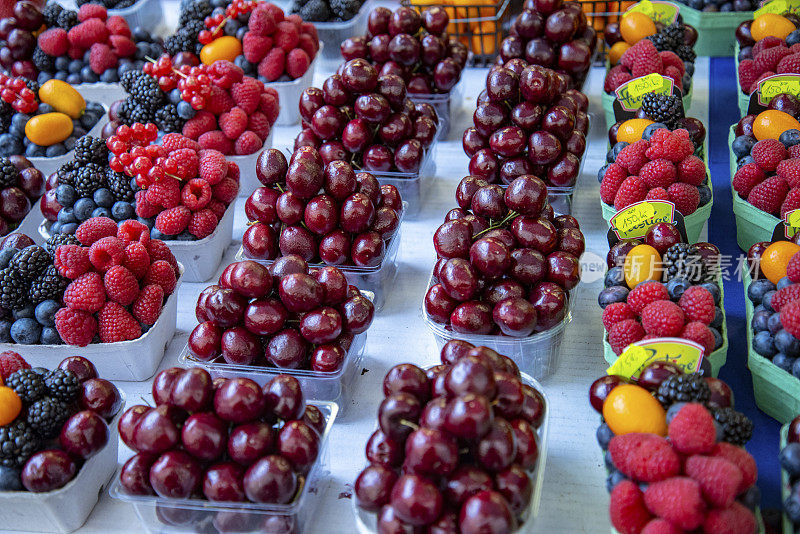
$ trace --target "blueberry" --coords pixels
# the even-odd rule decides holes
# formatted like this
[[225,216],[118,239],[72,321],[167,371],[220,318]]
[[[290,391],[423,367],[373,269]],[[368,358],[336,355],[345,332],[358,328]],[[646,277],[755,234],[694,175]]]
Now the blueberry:
[[800,355],[800,341],[787,331],[785,329],[781,329],[774,335],[774,343],[777,350],[789,357],[796,358]]
[[628,479],[619,471],[615,471],[608,475],[606,482],[606,490],[610,493],[616,485],[623,481]]
[[151,228],[151,238],[154,239],[163,240],[167,240],[170,238],[155,228]]
[[711,190],[707,185],[703,185],[698,187],[699,199],[699,206],[704,206],[711,202],[713,198],[713,195]]
[[135,42],[146,41],[150,42],[151,38],[148,32],[141,27],[137,25],[132,31],[132,37]]
[[611,267],[606,273],[604,280],[604,287],[619,286],[625,284],[625,278],[624,271],[623,267]]
[[783,501],[783,509],[789,520],[796,524],[800,522],[800,496],[797,491],[793,490],[789,496]]
[[782,468],[792,477],[800,476],[800,443],[789,443],[779,452],[779,461]]
[[57,157],[66,154],[67,150],[64,143],[57,143],[46,148],[45,157]]
[[181,101],[181,102],[177,104],[177,113],[179,117],[188,120],[195,116],[196,112],[189,103],[185,101]]
[[604,454],[604,462],[606,467],[608,471],[617,471],[616,467],[614,464],[609,451],[605,451]]
[[737,57],[740,62],[746,59],[752,59],[752,46],[748,46],[744,47],[741,47],[739,53]]
[[93,195],[93,199],[95,203],[99,206],[107,208],[111,208],[111,207],[115,201],[112,193],[108,189],[104,188],[99,188]]
[[80,74],[82,79],[84,83],[94,83],[99,80],[98,75],[92,71],[89,66],[84,66],[81,70]]
[[777,334],[783,327],[781,322],[779,313],[773,313],[768,320],[768,328],[769,332],[773,335]]
[[601,308],[604,308],[610,304],[618,302],[625,302],[628,294],[628,289],[622,286],[611,286],[613,287],[606,288],[601,291],[598,297],[598,302]]
[[642,139],[649,140],[655,131],[659,129],[665,129],[669,128],[665,124],[656,122],[647,126],[643,132]]
[[170,102],[177,105],[178,104],[183,101],[182,98],[181,94],[179,89],[175,88],[168,93],[168,97]]
[[71,207],[76,201],[78,197],[77,193],[74,188],[70,185],[64,184],[59,184],[56,189],[56,199],[61,206],[66,207]]
[[73,130],[72,137],[79,138],[87,134],[89,132],[81,126],[78,126],[73,128]]
[[704,0],[689,0],[688,5],[694,9],[698,10],[702,10],[704,7]]
[[236,35],[238,31],[242,26],[237,20],[229,19],[224,27],[224,31],[225,35],[234,36]]
[[753,157],[749,155],[744,157],[737,160],[737,169],[742,167],[750,163],[754,163],[755,161]]
[[62,224],[60,222],[56,221],[51,224],[50,229],[51,234],[55,234],[62,233],[61,228]]
[[5,133],[0,136],[0,156],[4,156],[6,157],[24,152],[22,141],[9,133]]
[[145,62],[142,60],[137,60],[134,62],[134,66],[135,70],[142,70],[143,67]]
[[103,106],[100,102],[91,101],[86,103],[86,111],[90,111],[99,116],[105,115],[105,110]]
[[92,199],[88,198],[80,198],[75,204],[73,209],[76,217],[79,221],[84,221],[91,218],[93,212],[97,207],[96,203]]
[[179,241],[192,241],[196,240],[196,237],[187,230],[181,232],[175,239]]
[[63,207],[59,211],[57,216],[57,220],[63,224],[77,222],[77,218],[76,218],[72,207]]
[[733,9],[733,4],[729,2],[728,2],[721,5],[719,11],[722,12],[731,12],[735,9]]
[[244,56],[240,55],[235,58],[234,64],[241,68],[247,74],[254,72],[254,64],[250,63]]
[[605,163],[599,170],[597,174],[598,182],[602,183],[602,181],[606,171],[610,165],[610,163]]
[[42,71],[38,74],[37,79],[37,83],[41,84],[42,85],[48,81],[53,77],[50,73]]
[[227,0],[211,0],[211,6],[215,8],[218,7],[226,7],[228,3]]
[[793,282],[787,277],[782,277],[784,278],[780,279],[776,286],[776,289],[779,290],[783,288],[793,284]]
[[119,75],[117,69],[106,69],[100,77],[100,81],[106,83],[115,83],[119,81]]
[[790,48],[793,44],[800,43],[800,30],[793,30],[786,38],[786,45]]
[[34,315],[36,320],[43,326],[55,326],[55,313],[62,307],[54,300],[46,300],[36,305]]
[[775,286],[768,279],[756,279],[749,286],[747,292],[748,297],[754,305],[761,304],[766,293],[775,290]]
[[41,333],[41,326],[35,319],[29,318],[22,318],[13,322],[10,333],[15,343],[29,345],[38,343]]
[[762,299],[761,303],[766,310],[771,311],[775,311],[772,306],[771,303],[772,300],[777,291],[773,289],[774,290],[767,291],[764,295]]
[[609,443],[614,436],[613,432],[607,424],[603,423],[597,428],[596,435],[597,440],[602,450],[607,450]]
[[772,361],[775,365],[788,373],[791,373],[796,358],[791,358],[782,353],[778,353],[773,356]]
[[40,337],[40,343],[44,345],[58,345],[63,344],[63,342],[55,327],[43,327]]
[[26,318],[34,318],[34,304],[28,304],[23,307],[18,309],[12,310],[12,318],[15,320]]
[[614,162],[619,154],[629,143],[625,142],[618,142],[608,151],[607,156],[607,162],[611,163]]
[[92,213],[92,217],[100,217],[113,218],[110,209],[105,207],[97,207]]
[[710,325],[711,327],[719,329],[722,327],[724,320],[724,314],[722,310],[719,306],[715,306],[715,316]]
[[792,375],[798,378],[800,378],[800,358],[796,359],[792,367],[792,372],[791,370]]
[[767,331],[759,331],[753,338],[753,348],[758,354],[769,358],[775,355],[777,351],[776,351],[772,335]]
[[719,305],[721,297],[720,287],[714,282],[706,282],[700,285],[708,290],[711,294],[714,299],[715,305]]
[[89,62],[91,58],[91,52],[90,50],[86,50],[82,58],[84,65],[87,65]]
[[57,72],[56,73],[54,77],[59,80],[64,81],[68,80],[67,79],[68,75],[67,71],[61,70]]
[[78,85],[82,83],[82,79],[79,73],[73,73],[72,74],[68,74],[65,81],[71,85]]
[[136,217],[134,208],[130,202],[118,201],[114,203],[111,209],[112,217],[118,221],[122,221]]
[[152,229],[155,223],[155,217],[149,218],[147,218],[137,217],[137,221],[143,224],[149,228],[150,229]]
[[132,71],[136,70],[135,64],[133,63],[128,63],[119,65],[117,71],[120,78],[124,73],[128,71]]
[[144,42],[136,43],[137,52],[136,50],[135,57],[138,59],[145,59],[149,55],[150,49],[149,44]]
[[0,250],[0,269],[7,267],[9,262],[18,251],[18,249],[9,247],[4,249]]
[[757,486],[753,485],[743,494],[738,497],[739,502],[752,511],[755,512],[755,509],[760,505],[761,499],[761,491]]
[[67,138],[63,143],[64,146],[67,151],[73,150],[77,142],[77,138],[71,136],[71,137]]
[[666,288],[671,299],[676,301],[680,299],[684,292],[690,287],[691,287],[691,283],[687,280],[682,278],[673,278],[666,284]]
[[11,123],[10,131],[16,131],[24,133],[25,126],[29,119],[30,119],[30,115],[22,113],[17,113],[13,115]]
[[671,405],[666,414],[666,421],[669,425],[680,410],[687,403],[683,402],[678,402]]
[[90,130],[96,124],[98,120],[98,116],[94,113],[90,112],[86,112],[80,119],[80,123],[85,129]]
[[55,67],[57,71],[66,71],[69,69],[70,61],[69,56],[63,55],[65,56],[60,56],[56,57],[55,62]]
[[68,235],[74,234],[77,229],[79,223],[75,222],[71,222],[69,223],[62,223],[61,227],[60,228],[60,233],[65,234],[70,234]]
[[212,12],[211,16],[222,15],[224,16],[225,12],[225,9],[222,7],[215,7]]
[[723,344],[724,343],[724,339],[722,335],[718,329],[713,327],[708,328],[712,333],[714,337],[715,341],[714,350],[716,350],[720,348]]
[[795,145],[800,144],[800,130],[794,129],[790,129],[785,131],[780,135],[779,140],[786,148],[788,148]]
[[47,104],[41,103],[38,108],[38,113],[41,114],[54,112],[55,110],[51,105]]
[[769,317],[771,317],[772,313],[768,311],[764,310],[757,311],[759,312],[754,312],[753,317],[751,321],[751,327],[754,332],[769,331],[768,325]]
[[34,157],[44,157],[46,154],[46,148],[31,143],[26,147],[25,152],[25,156],[29,158]]
[[19,471],[13,468],[4,466],[0,466],[0,491],[21,491],[24,489],[22,485]]
[[752,148],[757,140],[753,137],[745,135],[742,135],[735,138],[731,146],[732,151],[737,159],[750,155]]

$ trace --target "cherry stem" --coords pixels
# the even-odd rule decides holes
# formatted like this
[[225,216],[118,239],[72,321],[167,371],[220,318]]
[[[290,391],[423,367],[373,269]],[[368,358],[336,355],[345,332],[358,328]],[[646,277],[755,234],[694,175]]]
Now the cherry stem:
[[400,424],[411,428],[415,430],[417,430],[420,428],[418,424],[412,422],[404,419],[399,420]]
[[492,230],[504,227],[506,225],[512,220],[520,214],[512,210],[497,224],[492,224],[490,219],[490,225],[485,229],[479,232],[473,236],[473,240],[478,238],[482,235]]
[[[186,80],[187,77],[188,76],[182,73],[178,70],[171,66],[171,70],[175,73]],[[149,62],[154,64],[158,62],[157,61],[149,56],[145,56],[145,59]]]

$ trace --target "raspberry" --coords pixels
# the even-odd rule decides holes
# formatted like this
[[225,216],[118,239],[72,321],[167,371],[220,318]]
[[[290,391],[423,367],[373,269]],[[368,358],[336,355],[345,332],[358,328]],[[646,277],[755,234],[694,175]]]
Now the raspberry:
[[757,55],[753,54],[754,65],[756,69],[762,72],[771,71],[775,71],[781,59],[782,59],[790,54],[789,49],[784,45],[780,45],[766,49]]
[[794,283],[800,282],[800,253],[795,253],[790,259],[787,265],[787,277]]
[[56,250],[54,260],[54,265],[62,276],[71,279],[77,278],[91,269],[91,264],[88,253],[89,249],[76,245],[61,245]]
[[649,161],[646,152],[649,147],[648,141],[643,140],[639,140],[621,149],[615,161],[628,171],[628,174],[637,175],[641,168]]
[[796,337],[800,337],[800,300],[795,300],[788,303],[783,306],[780,311],[780,319],[783,326],[789,333]]
[[757,141],[750,152],[755,162],[760,168],[766,172],[770,172],[775,171],[777,167],[782,160],[786,159],[787,153],[784,145],[777,140],[768,138]]
[[167,166],[172,161],[176,166],[175,175],[184,180],[197,177],[199,168],[199,158],[195,149],[186,148],[182,148],[171,152],[167,159]]
[[89,258],[92,264],[99,272],[103,273],[115,265],[121,265],[123,260],[125,244],[122,240],[114,236],[110,237],[105,237],[93,243],[89,250]]
[[233,63],[226,60],[217,60],[208,68],[208,74],[211,79],[213,84],[227,90],[231,88],[236,83],[240,82],[244,76],[244,71]]
[[66,30],[59,28],[51,28],[41,33],[38,38],[38,45],[42,50],[42,51],[51,56],[60,56],[66,54],[69,47],[69,43]]
[[147,249],[150,259],[153,263],[159,260],[165,260],[173,269],[176,274],[178,273],[178,263],[169,247],[161,240],[151,240],[148,244]]
[[725,442],[718,442],[710,454],[711,456],[723,458],[739,468],[742,474],[742,481],[737,494],[738,495],[742,493],[754,485],[757,479],[757,466],[755,461],[751,455],[744,449]]
[[605,329],[608,330],[616,323],[627,319],[636,319],[636,315],[630,305],[624,302],[620,302],[616,303],[609,304],[603,311],[602,316],[602,321]]
[[191,210],[185,206],[178,206],[166,210],[162,212],[156,217],[155,228],[164,234],[170,236],[176,236],[185,230],[191,217]]
[[628,176],[621,184],[614,198],[614,206],[616,210],[620,210],[634,203],[644,200],[648,191],[647,185],[642,179],[637,176]]
[[800,158],[791,157],[791,158],[780,161],[776,168],[776,174],[787,181],[788,185],[792,188],[800,187]]
[[166,260],[158,260],[153,262],[149,268],[144,280],[145,285],[157,284],[163,289],[165,295],[169,295],[174,291],[176,284],[175,270]]
[[678,304],[685,314],[688,321],[699,321],[707,325],[711,324],[715,316],[715,305],[714,298],[710,292],[705,288],[701,286],[691,286],[685,290],[678,302]]
[[[229,92],[222,88],[212,85],[210,97],[206,99],[206,109],[215,116],[219,116],[223,113],[227,112],[235,106],[235,103]],[[216,126],[216,118],[213,124],[210,129],[214,129]]]
[[212,198],[208,206],[209,209],[216,215],[218,220],[221,220],[225,213],[227,208],[223,203],[218,200]]
[[95,217],[87,220],[80,224],[76,230],[75,235],[82,245],[89,246],[101,238],[111,236],[115,236],[117,232],[117,224],[111,219],[104,217]]
[[673,337],[679,335],[683,328],[684,324],[684,313],[682,309],[672,301],[662,300],[653,302],[647,305],[642,312],[641,319],[645,332],[649,335],[653,335],[661,337]]
[[234,107],[227,113],[222,114],[219,118],[219,125],[224,134],[231,140],[235,140],[246,130],[248,122],[248,116],[244,110],[238,107]]
[[188,181],[181,191],[181,198],[183,205],[193,211],[201,210],[206,207],[212,196],[211,188],[206,180],[200,179],[193,179]]
[[780,312],[784,306],[790,302],[800,299],[800,284],[793,284],[782,288],[775,293],[770,302],[771,306],[776,312]]
[[77,15],[80,22],[86,21],[91,18],[97,18],[103,21],[107,20],[107,11],[104,6],[97,4],[91,4],[87,3],[80,6]]
[[214,212],[209,209],[203,209],[192,213],[187,229],[190,233],[199,239],[202,239],[212,234],[216,228],[218,223],[218,220]]
[[765,180],[766,176],[759,166],[755,163],[747,163],[737,170],[733,178],[733,185],[734,189],[741,197],[746,199],[754,187],[761,183]]
[[106,295],[101,275],[95,272],[88,272],[73,280],[67,287],[64,293],[63,300],[66,305],[71,309],[84,311],[90,313],[94,313],[100,310],[106,301]]
[[215,116],[209,111],[202,110],[197,112],[195,116],[187,121],[184,126],[182,132],[183,135],[191,139],[197,140],[202,134],[216,129],[217,125]]
[[258,108],[263,85],[256,79],[249,77],[245,77],[241,82],[234,84],[231,88],[231,95],[237,106],[243,110],[247,116],[252,113]]
[[[146,191],[145,198],[148,202],[154,206],[160,206],[161,208],[168,209],[179,206],[181,201],[180,182],[174,179],[162,179],[148,187]],[[154,214],[158,214],[161,211],[159,210]]]
[[68,40],[72,46],[85,50],[90,48],[95,43],[103,43],[107,41],[109,33],[104,22],[98,19],[89,19],[71,28],[68,32]]
[[747,198],[748,202],[757,208],[774,215],[778,214],[789,190],[788,184],[781,177],[773,176],[765,180],[760,184],[753,188]]
[[716,430],[712,414],[700,403],[686,403],[675,415],[669,425],[668,435],[676,451],[687,455],[696,454],[703,454],[711,452],[716,442]]
[[220,182],[226,176],[228,168],[227,162],[224,155],[220,152],[215,150],[205,150],[200,158],[199,177],[206,181],[208,185],[214,185]]
[[687,477],[675,477],[670,479],[650,484],[644,493],[644,498],[647,509],[654,514],[685,530],[692,530],[702,525],[704,517],[705,507],[701,494],[700,488],[697,482]]
[[704,354],[709,355],[714,351],[715,343],[714,335],[704,323],[697,321],[687,323],[680,335],[680,337],[693,341],[701,345],[704,349]]
[[623,480],[614,487],[610,495],[609,512],[610,520],[615,529],[622,534],[639,534],[652,517],[645,505],[642,492],[636,484],[628,480]]
[[286,69],[287,73],[291,78],[296,79],[302,77],[306,72],[310,66],[311,60],[308,54],[303,50],[299,48],[295,48],[289,52],[286,58]]
[[784,45],[785,43],[783,40],[774,36],[768,36],[756,42],[752,49],[752,56],[754,57],[758,55],[763,51],[770,48],[777,46]]
[[768,78],[775,75],[776,73],[772,71],[766,71],[759,76],[753,84],[750,89],[750,93],[754,92],[757,90],[759,82],[764,79]]
[[80,59],[83,57],[85,50],[79,47],[73,46],[71,45],[68,51],[67,55],[72,59]]
[[652,160],[660,158],[665,158],[677,164],[694,153],[694,145],[687,130],[683,129],[679,129],[672,131],[661,129],[654,132],[650,139],[650,146],[646,152],[646,157]]
[[30,364],[19,354],[13,351],[8,350],[0,353],[0,377],[4,381],[12,374],[19,370],[31,368]]
[[318,51],[318,40],[315,40],[312,36],[307,33],[301,33],[298,44],[298,48],[303,50],[309,58],[313,59]]
[[129,244],[125,247],[122,265],[132,272],[137,279],[142,279],[146,274],[150,265],[150,257],[148,253],[146,245],[139,242],[134,242]]
[[137,50],[136,45],[130,38],[119,35],[111,35],[109,39],[110,45],[114,54],[121,58],[130,57],[136,54]]
[[299,44],[299,30],[293,23],[284,21],[277,24],[276,30],[273,36],[274,38],[275,46],[283,49],[287,54]]
[[227,205],[231,203],[237,197],[239,186],[232,178],[225,178],[218,184],[212,187],[213,198],[218,200]]
[[621,354],[623,350],[633,343],[640,340],[644,337],[645,333],[641,325],[638,321],[631,319],[626,319],[613,325],[609,331],[608,336],[608,342],[617,355]]
[[257,63],[261,61],[272,47],[273,43],[272,38],[268,36],[262,36],[253,31],[249,31],[243,35],[242,43],[243,53],[248,62]]
[[713,509],[709,511],[703,524],[704,532],[715,533],[738,534],[749,534],[756,531],[757,524],[753,513],[743,505],[737,502],[733,502],[729,507],[722,509]]
[[89,64],[91,69],[94,73],[99,75],[103,73],[107,70],[116,67],[118,62],[118,57],[108,45],[101,43],[96,43],[91,46]]
[[642,39],[623,53],[619,63],[631,70],[632,77],[635,78],[652,73],[663,73],[664,69],[664,65],[660,55],[652,42],[648,40]]
[[162,145],[166,150],[170,154],[175,151],[182,149],[189,149],[196,151],[200,149],[200,147],[198,143],[187,136],[172,132],[165,135],[162,139]]
[[754,62],[752,59],[745,59],[740,62],[738,72],[738,77],[740,89],[746,94],[750,94],[750,88],[758,78],[759,74]]
[[121,305],[113,301],[109,301],[98,314],[98,327],[100,340],[104,343],[112,343],[136,339],[140,337],[142,333],[140,326],[134,317]]
[[742,474],[740,469],[728,461],[722,458],[695,455],[688,458],[685,463],[685,473],[699,483],[704,497],[709,504],[715,507],[724,508],[731,505],[735,499],[742,481]]
[[111,35],[123,36],[129,38],[133,35],[127,22],[123,17],[116,15],[111,15],[106,21],[106,26]]
[[682,534],[683,531],[674,526],[664,519],[656,518],[658,519],[653,519],[645,525],[645,527],[641,530],[641,534]]
[[205,149],[213,149],[221,152],[226,155],[233,154],[233,142],[225,136],[225,134],[220,130],[214,130],[204,133],[198,137],[198,141],[201,147]]
[[132,242],[137,242],[145,244],[150,240],[150,232],[146,225],[136,220],[126,220],[119,225],[117,237],[123,241],[126,245]]
[[627,177],[628,174],[625,168],[616,163],[612,163],[606,170],[603,177],[600,188],[601,200],[607,204],[612,205],[617,192],[620,186]]
[[782,58],[779,62],[775,71],[779,74],[786,73],[795,73],[800,72],[800,53],[797,53],[792,50],[789,50],[793,53]]
[[266,140],[270,133],[272,124],[265,114],[258,111],[250,114],[247,129],[254,133],[262,140]]
[[662,188],[655,188],[650,190],[646,196],[645,200],[659,200],[670,201],[669,195],[666,189]]
[[247,155],[252,154],[259,150],[262,146],[263,142],[258,135],[249,130],[244,132],[237,138],[234,146],[234,150],[237,155]]
[[[305,34],[310,36],[315,42],[319,41],[318,33],[316,28],[313,23],[303,22],[301,26],[301,31]],[[301,38],[302,40],[302,33]],[[318,50],[318,45],[317,48]]]
[[161,206],[150,202],[146,199],[147,191],[142,190],[135,192],[135,201],[136,205],[135,207],[137,216],[146,219],[156,216],[161,210]]
[[678,475],[681,470],[681,460],[667,440],[654,434],[640,433],[629,433],[616,436],[611,439],[608,450],[615,466],[627,477],[638,482],[654,482],[662,480]]
[[706,180],[706,170],[704,162],[696,156],[692,155],[679,162],[677,166],[677,175],[678,181],[692,185],[697,186],[701,185]]
[[649,162],[642,166],[639,172],[639,176],[646,182],[649,188],[661,187],[666,189],[676,180],[677,172],[674,164],[666,159],[659,159]]
[[64,342],[69,345],[82,346],[89,345],[97,332],[97,322],[92,314],[83,311],[70,309],[65,307],[58,310],[55,316],[55,324],[59,335]]
[[674,52],[670,51],[660,51],[659,55],[661,58],[665,68],[671,66],[677,69],[682,77],[685,72],[685,66],[682,60]]
[[163,305],[164,293],[163,289],[158,284],[153,284],[144,287],[135,300],[132,307],[132,312],[135,318],[141,323],[148,326],[155,324],[160,314]]
[[103,277],[104,286],[109,299],[114,301],[124,306],[130,305],[139,294],[139,287],[137,278],[132,272],[122,265],[116,265],[108,270]]
[[780,218],[785,220],[787,214],[792,211],[800,209],[800,187],[790,190],[781,206],[780,214]]
[[240,171],[239,167],[237,163],[231,161],[227,163],[227,177],[233,180],[238,183],[240,176]]
[[790,158],[800,158],[800,143],[799,145],[794,145],[788,148],[788,154]]
[[260,95],[259,110],[260,111],[265,114],[269,121],[270,125],[274,125],[278,117],[280,108],[279,103],[279,98],[277,94],[272,94],[266,91]]
[[258,65],[257,71],[259,75],[264,77],[269,82],[275,81],[284,73],[285,67],[285,51],[281,48],[273,48],[261,61]]
[[699,204],[699,192],[697,187],[683,183],[674,183],[668,187],[667,191],[670,201],[674,204],[679,212],[684,215],[689,215],[695,212]]
[[655,281],[641,283],[631,290],[627,298],[627,302],[636,313],[641,313],[646,306],[653,302],[661,300],[670,300],[669,293],[666,288],[661,282]]
[[269,9],[264,9],[260,8],[253,9],[248,24],[249,30],[259,35],[269,35],[275,32],[276,26],[276,21]]

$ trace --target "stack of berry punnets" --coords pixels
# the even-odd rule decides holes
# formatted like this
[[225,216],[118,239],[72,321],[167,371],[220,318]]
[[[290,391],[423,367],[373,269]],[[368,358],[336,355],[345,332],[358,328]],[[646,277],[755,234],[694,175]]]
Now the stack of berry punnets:
[[367,441],[365,454],[369,464],[359,475],[354,484],[354,509],[360,532],[445,532],[510,534],[527,530],[534,521],[543,482],[544,460],[547,454],[548,403],[538,383],[523,375],[511,359],[489,348],[454,339],[443,347],[440,355],[442,363],[425,370],[408,363],[393,366],[383,380],[383,400],[377,413],[378,427]]
[[8,158],[0,157],[0,236],[4,236],[18,228],[31,210],[31,206],[38,201],[45,191],[45,181],[43,173],[34,167],[30,161],[22,156],[12,156]]
[[149,531],[177,525],[194,531],[214,526],[221,532],[298,532],[298,515],[308,494],[318,491],[318,481],[327,465],[328,435],[338,413],[335,403],[306,400],[307,394],[295,378],[284,374],[275,377],[262,387],[247,378],[214,379],[203,369],[170,368],[156,375],[152,390],[156,407],[137,405],[125,411],[118,424],[121,440],[136,453],[124,465],[111,491],[113,497],[136,505]]
[[473,126],[465,130],[462,139],[463,151],[470,157],[469,173],[490,183],[500,182],[507,185],[520,175],[533,174],[542,178],[550,187],[571,189],[576,183],[586,146],[586,136],[589,126],[587,96],[575,89],[569,89],[571,82],[567,75],[536,65],[523,67],[512,60],[503,67],[495,66],[488,73],[485,88],[478,97],[478,105],[473,117]]
[[607,487],[610,493],[609,515],[613,527],[622,534],[694,531],[707,533],[755,534],[759,525],[756,516],[761,494],[755,484],[757,477],[756,461],[742,446],[752,437],[753,424],[746,416],[734,409],[731,389],[723,382],[696,374],[683,374],[680,368],[669,362],[655,362],[644,369],[636,384],[620,376],[604,376],[594,382],[589,391],[590,404],[604,419],[597,431],[597,440],[603,450],[608,471]]
[[220,60],[210,65],[190,66],[186,64],[177,67],[167,54],[157,60],[146,63],[142,72],[133,72],[123,77],[122,84],[129,95],[126,99],[112,105],[109,114],[112,120],[106,130],[110,135],[119,124],[155,123],[160,131],[165,133],[178,132],[198,142],[202,148],[216,149],[226,155],[248,155],[257,152],[265,145],[279,114],[279,99],[277,91],[244,74],[243,70],[227,60]]
[[53,77],[74,84],[101,82],[117,83],[124,72],[141,69],[146,56],[157,57],[164,51],[160,40],[138,27],[134,33],[124,18],[117,15],[109,15],[105,7],[94,3],[86,3],[76,12],[63,9],[54,1],[45,11],[47,29],[38,34],[36,48],[33,53],[32,61],[38,71],[38,76],[32,77],[42,84]]
[[[737,65],[740,96],[740,109],[742,105],[742,96],[746,98],[757,89],[758,82],[764,78],[777,74],[800,74],[800,46],[796,46],[800,41],[800,19],[793,15],[784,16],[773,14],[765,14],[752,21],[746,21],[737,28],[736,36],[739,47],[737,58]],[[745,104],[742,114],[746,113],[747,106]]]
[[714,376],[727,359],[726,328],[720,277],[720,253],[716,247],[708,243],[687,244],[682,242],[678,229],[673,224],[659,223],[652,226],[643,240],[633,239],[620,241],[612,247],[607,256],[608,271],[605,277],[604,288],[598,296],[598,302],[603,311],[603,323],[608,335],[604,341],[606,360],[611,364],[630,343],[659,337],[680,337],[701,344]]

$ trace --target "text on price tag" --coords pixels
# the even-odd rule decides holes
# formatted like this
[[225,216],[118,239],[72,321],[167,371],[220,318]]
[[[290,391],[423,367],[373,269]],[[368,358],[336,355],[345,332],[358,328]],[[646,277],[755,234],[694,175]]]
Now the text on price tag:
[[646,200],[631,205],[617,212],[610,220],[612,229],[619,239],[630,239],[644,237],[651,226],[661,222],[674,223],[675,205],[669,201],[653,200]]
[[[655,22],[659,22],[665,25],[670,25],[676,20],[679,10],[678,6],[667,2],[663,2],[655,0],[642,0],[627,10],[623,16],[623,18],[630,13],[639,12],[645,14]],[[782,2],[787,0],[778,0]]]
[[763,3],[762,7],[755,11],[754,10],[753,17],[754,19],[764,14],[777,14],[779,15],[789,13],[800,13],[800,0],[772,0],[767,2]]
[[623,109],[627,111],[635,111],[641,108],[642,100],[645,94],[650,93],[669,95],[673,94],[674,84],[672,79],[661,75],[657,73],[653,73],[637,78],[635,78],[619,86],[615,91],[616,97]]
[[783,223],[784,223],[784,229],[786,238],[791,238],[800,232],[800,209],[796,209],[786,213]]
[[652,363],[658,361],[669,361],[681,368],[686,373],[693,373],[699,371],[705,351],[702,346],[695,342],[680,338],[656,338],[637,342],[629,346],[607,370],[607,374],[620,376],[628,378],[638,378],[642,370]]
[[757,91],[759,103],[765,106],[774,98],[779,95],[785,93],[796,97],[800,97],[800,75],[796,74],[779,74],[765,78],[759,82]]

